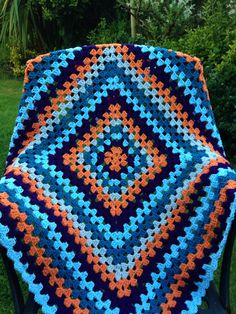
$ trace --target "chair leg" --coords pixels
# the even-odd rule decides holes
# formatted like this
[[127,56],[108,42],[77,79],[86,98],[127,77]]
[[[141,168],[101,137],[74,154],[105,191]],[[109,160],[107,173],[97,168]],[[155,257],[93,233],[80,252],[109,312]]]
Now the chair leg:
[[2,257],[6,270],[12,294],[13,301],[15,309],[15,313],[17,314],[21,314],[23,313],[24,305],[24,300],[19,282],[16,272],[13,266],[13,262],[8,258],[5,248],[1,247],[1,253]]
[[6,251],[6,249],[0,246],[0,250],[2,257],[6,270],[11,290],[15,311],[16,314],[37,314],[38,310],[40,307],[35,301],[32,293],[29,293],[28,296],[26,303],[24,303],[24,300],[22,292],[16,272],[14,268],[13,263],[8,257]]
[[[225,248],[223,257],[221,273],[220,282],[219,293],[218,297],[217,291],[213,282],[211,284],[207,292],[206,296],[206,300],[210,308],[206,310],[199,310],[198,314],[203,313],[216,313],[215,310],[216,309],[222,308],[221,312],[217,312],[222,314],[226,313],[231,314],[230,303],[230,294],[229,290],[230,284],[230,272],[231,260],[233,248],[236,232],[236,218],[235,218],[232,225]],[[33,294],[29,293],[26,303],[24,305],[24,300],[17,275],[13,266],[13,262],[9,259],[6,253],[6,249],[0,246],[0,250],[2,257],[6,270],[11,290],[16,314],[37,314],[38,310],[40,306],[35,302]]]
[[34,295],[31,293],[29,293],[28,296],[27,300],[25,305],[23,314],[37,314],[38,311],[40,307],[35,301],[34,299]]
[[230,289],[229,291],[230,283],[230,271],[232,255],[233,247],[235,239],[236,231],[236,218],[235,216],[231,229],[229,233],[228,239],[226,243],[224,252],[221,270],[220,284],[219,291],[220,298],[223,305],[227,310],[229,314],[231,313],[230,304]]
[[225,247],[223,257],[220,280],[219,293],[218,293],[216,288],[214,282],[212,281],[206,293],[204,300],[207,304],[207,309],[199,309],[198,314],[231,314],[230,303],[230,270],[232,255],[233,248],[236,232],[236,216],[231,227]]
[[205,309],[199,309],[198,314],[228,314],[228,313],[222,304],[214,282],[212,281],[206,293],[206,295],[204,298],[204,300],[207,304],[207,308]]

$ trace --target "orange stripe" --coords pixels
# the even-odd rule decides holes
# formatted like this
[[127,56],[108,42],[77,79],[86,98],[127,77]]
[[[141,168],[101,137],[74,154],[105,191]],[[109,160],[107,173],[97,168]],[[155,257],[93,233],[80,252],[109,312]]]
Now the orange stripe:
[[[122,57],[126,61],[128,61],[131,67],[136,69],[137,73],[144,76],[144,81],[150,83],[152,88],[157,90],[159,96],[163,97],[164,101],[171,104],[170,108],[171,112],[177,110],[177,117],[182,120],[182,126],[189,128],[189,133],[194,135],[197,140],[201,141],[204,145],[210,147],[211,151],[219,153],[214,148],[212,144],[207,142],[206,138],[203,135],[199,136],[200,130],[194,127],[194,121],[190,119],[188,121],[188,116],[187,112],[181,112],[183,107],[181,103],[176,104],[176,97],[174,96],[170,97],[170,90],[167,88],[163,89],[164,84],[160,81],[158,79],[154,74],[150,75],[150,71],[147,67],[143,70],[141,67],[144,61],[140,60],[134,62],[133,54],[127,54],[127,49],[125,50],[121,47],[117,47],[116,50],[119,53],[123,53]],[[196,67],[200,67],[199,63]],[[202,80],[202,73],[201,78]]]
[[[57,97],[53,98],[51,101],[52,105],[44,107],[46,113],[42,114],[38,114],[38,122],[33,123],[32,127],[33,131],[27,133],[26,135],[28,139],[23,141],[21,149],[19,149],[18,154],[20,154],[25,148],[28,145],[35,139],[35,135],[40,133],[40,131],[41,127],[46,125],[46,120],[52,117],[53,116],[53,112],[58,110],[59,108],[59,103],[65,101],[65,96],[69,95],[71,94],[71,90],[70,88],[76,87],[78,86],[77,79],[79,78],[83,78],[85,73],[91,70],[91,66],[88,63],[88,62],[87,58],[83,61],[85,66],[83,67],[79,66],[76,70],[80,72],[77,74],[73,74],[70,76],[71,82],[67,81],[62,85],[66,88],[63,90],[64,89],[57,90]],[[29,60],[28,62],[27,71],[33,71],[33,62],[39,62],[43,59],[41,58],[50,54],[46,54],[40,56],[35,59]],[[90,62],[94,64],[97,60],[94,56],[93,61],[94,62]],[[84,68],[85,70],[82,69]]]
[[[205,137],[199,135],[200,131],[194,128],[194,122],[191,120],[187,120],[188,116],[186,112],[182,114],[181,109],[184,107],[180,104],[176,104],[176,96],[169,97],[171,91],[167,88],[163,90],[162,87],[165,85],[161,82],[158,82],[157,77],[153,74],[150,78],[150,72],[148,68],[142,69],[141,67],[144,61],[140,60],[134,62],[135,56],[132,52],[128,54],[128,47],[126,46],[121,47],[121,45],[119,44],[102,45],[97,45],[98,49],[99,50],[93,49],[89,53],[92,55],[91,59],[88,57],[83,60],[84,67],[80,66],[77,69],[80,73],[71,75],[72,82],[65,82],[64,85],[66,89],[57,91],[58,97],[52,99],[53,106],[49,106],[45,107],[47,113],[39,115],[40,122],[34,123],[32,127],[35,130],[27,133],[28,139],[23,142],[23,146],[18,152],[19,155],[23,149],[31,142],[35,139],[35,135],[39,133],[42,125],[46,125],[46,119],[51,118],[54,111],[59,109],[58,102],[62,102],[65,100],[65,96],[71,93],[70,87],[78,87],[77,78],[83,79],[85,73],[91,70],[91,64],[97,63],[98,61],[96,57],[97,54],[102,54],[103,49],[110,46],[115,46],[117,52],[123,53],[123,59],[128,60],[131,67],[136,68],[138,74],[144,74],[144,81],[149,82],[154,89],[158,88],[158,96],[164,96],[164,100],[171,103],[171,111],[177,110],[177,117],[183,120],[182,124],[189,129],[189,132],[194,135],[196,139],[200,140],[204,145],[209,146],[211,150],[215,152],[214,148],[211,143],[207,142]],[[201,73],[200,77],[204,79],[202,66],[198,58],[182,54],[182,55],[186,56],[188,62],[197,61],[196,67]],[[29,61],[29,70],[32,65],[33,67],[33,62],[40,62],[43,56],[49,55],[50,54],[45,54]]]
[[122,46],[121,45],[120,43],[111,43],[109,44],[96,44],[96,47],[99,48],[105,49],[107,47],[111,47],[116,46],[114,47],[118,46]]
[[48,53],[40,55],[33,59],[28,60],[26,64],[24,79],[24,84],[28,83],[29,81],[28,74],[34,70],[34,63],[40,63],[43,59],[45,56],[49,56],[50,54],[51,53]]
[[[73,231],[73,221],[71,222],[66,218],[66,214],[60,212],[59,206],[52,204],[49,198],[45,198],[43,194],[43,190],[39,191],[36,186],[35,181],[33,185],[31,184],[33,180],[30,180],[28,176],[28,182],[34,190],[39,196],[39,198],[44,200],[48,208],[54,209],[55,215],[59,215],[63,217],[63,221],[68,228],[68,232],[75,235],[75,239],[85,245],[81,245],[83,253],[88,254],[87,259],[90,263],[95,263],[94,268],[95,272],[102,272],[101,276],[103,280],[110,280],[113,287],[113,283],[117,289],[121,289],[120,297],[122,297],[122,287],[127,287],[130,285],[135,285],[137,281],[132,279],[136,276],[139,277],[142,273],[142,265],[149,263],[148,258],[154,256],[155,252],[153,252],[153,243],[148,243],[147,245],[149,249],[148,252],[142,251],[141,252],[142,261],[135,261],[137,268],[136,270],[130,270],[131,278],[130,280],[124,279],[115,283],[114,280],[114,273],[106,274],[107,270],[106,265],[99,264],[99,257],[93,255],[93,249],[86,247],[86,239],[80,238],[78,230]],[[174,228],[174,222],[182,219],[177,215],[184,211],[185,204],[180,202],[179,208],[173,211],[175,213],[175,217],[168,220],[168,225],[161,228],[162,236],[156,235],[155,238],[156,242],[154,247],[159,247],[163,244],[159,240],[168,237],[167,233],[168,229]],[[145,74],[146,77],[149,74],[148,69],[143,70],[139,68],[142,64],[141,59],[134,63],[134,54],[127,54],[128,49],[126,46],[122,47],[119,46],[124,53],[125,54],[124,58],[131,60],[133,67],[137,65],[137,72],[140,71]],[[166,90],[162,91],[163,83],[159,82],[155,83],[158,78],[154,77],[154,82],[160,89],[160,93],[164,94],[164,91],[168,97],[170,91]],[[74,81],[71,83],[65,82],[65,88],[69,89],[71,85],[76,86],[72,84],[78,84],[75,80],[78,76],[74,74],[71,77]],[[51,115],[49,105],[48,113],[42,116],[41,120],[43,124],[44,119]],[[58,91],[59,97],[63,97],[64,90],[60,90],[62,91]],[[40,123],[36,129],[36,133],[40,131]],[[90,61],[86,59],[86,63],[85,67],[87,67]],[[185,201],[189,200],[188,193],[187,193]],[[53,100],[57,103],[58,97]],[[8,171],[10,171],[13,169],[9,166]],[[24,176],[18,168],[20,174]],[[130,292],[124,291],[128,294]]]
[[[105,208],[109,208],[112,216],[121,215],[123,209],[128,206],[128,201],[133,201],[136,195],[141,192],[140,186],[146,186],[150,180],[154,179],[156,173],[160,173],[162,168],[166,166],[166,157],[164,154],[158,155],[159,151],[156,147],[153,147],[153,143],[150,141],[146,141],[146,134],[140,134],[140,128],[133,125],[133,119],[127,119],[127,113],[124,111],[120,112],[121,106],[118,104],[114,105],[110,105],[109,108],[110,113],[107,112],[103,114],[104,120],[100,119],[97,123],[98,127],[91,127],[90,132],[85,134],[84,135],[85,140],[78,140],[76,148],[72,148],[69,153],[63,155],[65,165],[70,165],[71,170],[77,172],[77,176],[84,179],[84,183],[91,186],[90,188],[93,193],[97,193],[97,198],[99,201],[103,200]],[[103,188],[97,185],[97,180],[92,178],[91,177],[91,172],[85,169],[84,165],[78,165],[77,160],[77,152],[83,152],[85,146],[89,146],[93,140],[98,138],[100,131],[102,131],[106,125],[110,125],[110,119],[121,119],[123,124],[128,127],[129,132],[134,135],[135,139],[140,143],[141,147],[147,150],[148,154],[152,155],[154,163],[155,164],[147,169],[147,173],[143,173],[139,179],[134,180],[133,186],[127,188],[127,192],[121,194],[121,200],[111,200],[109,194],[103,192]]]
[[[64,90],[58,90],[57,93],[59,97],[53,98],[52,101],[54,107],[52,111],[52,107],[47,105],[46,113],[39,116],[40,123],[34,123],[32,127],[35,130],[32,132],[28,132],[28,140],[24,141],[22,149],[20,149],[18,153],[20,153],[28,144],[34,140],[34,136],[39,133],[41,126],[46,124],[45,119],[52,118],[52,112],[58,109],[58,102],[63,102],[65,95],[71,94],[70,87],[78,87],[77,78],[83,79],[85,73],[91,70],[91,64],[95,64],[99,61],[96,57],[97,54],[102,54],[102,50],[107,47],[116,47],[116,52],[122,52],[124,60],[130,60],[130,67],[137,67],[137,74],[144,74],[144,80],[150,82],[154,89],[159,88],[158,95],[160,96],[165,95],[164,100],[167,102],[171,102],[174,107],[176,108],[175,97],[169,97],[170,93],[169,89],[163,90],[155,75],[150,76],[150,72],[148,68],[142,71],[141,67],[143,62],[141,59],[134,63],[135,56],[132,52],[127,55],[128,47],[126,46],[121,47],[121,44],[110,44],[106,45],[100,44],[102,45],[96,45],[99,49],[93,49],[89,52],[92,56],[91,59],[88,57],[83,60],[84,67],[80,66],[76,69],[80,72],[77,74],[73,74],[69,77],[74,81],[70,82],[65,82],[64,85],[67,88]],[[193,128],[194,122],[185,118],[183,124],[185,126],[189,127],[190,133],[195,135],[197,139],[201,140],[206,145],[210,146],[214,152],[213,146],[209,143],[207,143],[205,137],[201,136],[199,138],[198,132],[199,130]],[[204,79],[202,66],[198,58],[179,53],[182,56],[186,56],[188,62],[196,61],[196,67],[201,73],[200,77]],[[41,62],[43,57],[51,54],[44,54],[46,55],[41,55],[34,59],[28,61],[28,71],[33,71],[33,62]],[[180,120],[181,115],[177,116]],[[176,110],[171,108],[172,111]]]
[[8,170],[11,171],[16,175],[21,175],[23,178],[23,182],[30,185],[30,191],[38,194],[38,199],[45,202],[46,208],[54,210],[54,216],[62,216],[62,224],[68,228],[68,233],[75,236],[75,243],[82,245],[81,246],[81,251],[83,254],[87,254],[87,259],[88,263],[94,263],[93,268],[96,273],[101,273],[101,278],[103,281],[110,280],[109,286],[111,290],[118,289],[118,297],[128,296],[131,292],[129,288],[130,286],[134,286],[138,283],[136,277],[140,277],[143,272],[143,265],[148,265],[149,263],[148,257],[152,257],[156,254],[154,249],[162,247],[162,239],[168,239],[169,235],[167,231],[175,229],[175,222],[179,222],[182,218],[178,215],[186,211],[185,207],[187,203],[191,201],[189,195],[194,192],[194,185],[202,180],[200,178],[202,174],[207,174],[212,166],[216,165],[225,158],[220,157],[215,160],[213,160],[203,168],[202,173],[198,175],[194,181],[190,183],[188,188],[182,192],[182,198],[176,201],[177,208],[172,211],[172,216],[167,219],[167,224],[160,227],[160,233],[154,236],[154,242],[147,242],[147,250],[141,250],[141,260],[137,259],[134,261],[135,265],[134,269],[129,270],[129,279],[122,279],[118,281],[115,280],[115,273],[109,273],[106,264],[101,264],[99,256],[94,256],[93,248],[88,246],[87,239],[80,237],[80,230],[73,228],[73,221],[68,218],[66,212],[61,212],[59,205],[53,203],[49,197],[45,197],[43,189],[37,188],[37,181],[30,179],[30,178],[28,173],[23,173],[20,168],[12,168]]
[[170,286],[172,293],[166,293],[167,302],[161,304],[161,308],[163,309],[163,313],[171,314],[170,308],[175,307],[176,303],[175,298],[180,297],[182,292],[178,288],[184,287],[187,283],[186,281],[189,277],[188,270],[195,269],[195,260],[204,258],[204,252],[203,252],[205,248],[211,248],[211,240],[217,237],[214,231],[214,229],[218,227],[219,223],[218,217],[224,213],[223,203],[227,200],[226,193],[227,189],[236,189],[236,181],[229,180],[224,188],[221,189],[220,194],[220,198],[215,203],[215,211],[210,214],[210,222],[204,226],[206,233],[202,236],[203,240],[202,244],[199,243],[196,247],[196,254],[189,253],[187,257],[188,261],[187,263],[181,263],[180,267],[181,273],[174,276],[174,278],[178,281]]
[[30,248],[28,251],[29,255],[33,256],[37,256],[36,261],[36,265],[44,265],[42,273],[45,277],[49,276],[49,284],[52,286],[57,286],[56,295],[59,297],[65,296],[64,303],[66,307],[74,306],[73,313],[88,314],[89,310],[80,308],[80,299],[71,299],[72,290],[64,287],[64,278],[58,277],[59,269],[50,266],[53,260],[51,257],[44,257],[45,248],[40,248],[39,245],[40,238],[33,235],[34,228],[33,224],[29,224],[26,222],[27,218],[27,214],[20,212],[17,204],[9,201],[9,195],[6,193],[0,193],[0,203],[5,206],[9,206],[11,209],[9,214],[12,219],[17,220],[17,229],[22,232],[25,232],[24,237],[24,241],[26,244],[30,244]]

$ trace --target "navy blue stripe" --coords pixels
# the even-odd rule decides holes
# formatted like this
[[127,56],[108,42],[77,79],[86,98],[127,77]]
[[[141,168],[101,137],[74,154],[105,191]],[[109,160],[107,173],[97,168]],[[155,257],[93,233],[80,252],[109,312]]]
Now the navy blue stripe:
[[[175,96],[177,99],[177,103],[181,103],[183,106],[183,111],[188,112],[188,121],[193,119],[195,128],[199,128],[200,134],[206,138],[207,142],[212,143],[214,149],[220,152],[224,157],[224,149],[218,145],[218,140],[212,136],[212,129],[205,128],[207,123],[200,120],[202,113],[195,113],[191,104],[190,106],[190,101],[191,95],[185,95],[185,88],[178,86],[177,82],[171,79],[171,73],[166,73],[165,70],[166,65],[157,66],[157,59],[149,59],[150,52],[142,52],[140,47],[135,47],[135,61],[141,60],[143,61],[142,65],[142,69],[149,68],[150,74],[154,74],[158,79],[160,81],[165,85],[163,89],[168,88],[171,90],[170,96]],[[202,82],[199,81],[199,86],[196,86],[197,90],[202,89]],[[201,101],[205,103],[207,102],[206,93],[204,93],[204,99]],[[212,111],[208,102],[207,105],[207,109],[210,113]],[[133,45],[127,45],[132,53]],[[184,67],[183,72],[188,69],[189,64]],[[194,68],[195,63],[194,62],[192,71],[198,72]],[[194,81],[192,81],[192,85],[194,86]],[[167,53],[165,50],[164,52],[166,55]],[[169,51],[168,53],[169,57],[170,55]]]
[[17,220],[12,219],[9,214],[11,209],[10,207],[4,206],[0,204],[0,209],[2,216],[0,219],[1,224],[6,225],[9,229],[8,238],[16,239],[16,243],[14,246],[14,251],[22,253],[21,262],[25,267],[28,263],[27,272],[35,276],[34,283],[37,284],[43,284],[43,289],[39,292],[42,294],[48,295],[49,297],[48,305],[52,306],[56,305],[58,309],[57,312],[59,314],[64,313],[68,314],[73,313],[73,307],[65,308],[64,302],[65,296],[59,297],[56,294],[56,287],[49,284],[49,276],[45,277],[43,274],[43,270],[44,266],[36,264],[36,256],[30,256],[28,253],[30,246],[29,244],[25,244],[24,239],[25,232],[22,232],[17,229]]
[[[169,172],[174,171],[174,166],[180,162],[178,154],[173,153],[172,149],[166,146],[165,143],[152,132],[152,127],[148,126],[143,119],[139,117],[139,116],[126,101],[125,97],[119,96],[119,91],[115,90],[116,91],[109,91],[109,95],[107,98],[103,97],[102,105],[99,110],[91,113],[90,118],[86,120],[81,128],[77,127],[75,136],[74,134],[70,135],[69,142],[63,142],[63,149],[56,149],[55,155],[49,155],[49,164],[56,165],[58,171],[63,171],[64,177],[70,179],[72,185],[79,186],[81,191],[85,192],[85,196],[98,211],[98,214],[104,218],[105,222],[111,224],[111,231],[122,230],[124,223],[128,222],[131,216],[133,216],[137,208],[141,206],[142,202],[149,199],[149,195],[155,191],[156,187],[161,185],[163,180],[168,177]],[[126,110],[128,116],[134,120],[134,125],[138,125],[140,128],[140,133],[143,133],[147,135],[148,139],[154,142],[153,146],[159,148],[159,154],[165,154],[167,159],[167,165],[163,167],[160,173],[155,175],[154,179],[149,181],[148,185],[146,187],[142,187],[140,195],[135,195],[135,202],[129,202],[128,208],[123,209],[121,215],[115,217],[116,223],[114,225],[114,219],[109,210],[104,208],[103,201],[98,201],[96,198],[96,193],[90,193],[90,185],[85,185],[83,179],[78,178],[77,173],[71,171],[70,166],[64,165],[63,160],[63,155],[69,152],[70,148],[78,146],[76,144],[79,139],[82,139],[84,134],[89,132],[91,125],[96,125],[96,120],[102,117],[103,114],[107,111],[113,97],[121,106],[122,110]]]
[[[48,92],[40,91],[40,100],[34,100],[34,109],[28,111],[28,119],[23,122],[24,128],[23,130],[18,130],[18,138],[14,140],[14,146],[10,149],[8,158],[7,159],[7,165],[9,165],[17,155],[18,151],[22,146],[23,141],[27,139],[27,133],[33,131],[32,125],[36,122],[38,122],[38,114],[41,114],[45,112],[45,106],[51,106],[51,98],[57,97],[56,91],[59,89],[65,90],[65,87],[63,85],[66,81],[71,82],[70,76],[74,73],[78,73],[77,68],[79,65],[83,65],[83,61],[85,57],[89,55],[90,50],[96,48],[96,46],[85,46],[81,51],[75,50],[73,52],[74,56],[75,56],[73,60],[69,59],[65,60],[68,64],[67,68],[59,67],[61,72],[59,76],[52,74],[53,78],[53,83],[48,85]],[[32,89],[36,85],[41,73],[42,73],[46,70],[52,70],[52,61],[59,62],[57,54],[60,55],[64,51],[59,51],[50,54],[50,56],[45,56],[41,63],[34,63],[34,71],[29,72],[29,82],[25,84],[24,88],[26,92],[24,93],[20,103],[24,103],[25,99],[29,96],[33,95]]]
[[[92,265],[88,264],[86,260],[86,256],[80,252],[80,245],[74,244],[74,237],[67,233],[67,228],[62,223],[62,218],[54,216],[52,212],[46,209],[44,202],[37,199],[37,194],[29,191],[29,184],[24,183],[20,175],[16,176],[9,173],[8,178],[12,177],[17,180],[17,185],[21,186],[24,190],[23,195],[31,198],[32,204],[38,205],[42,213],[47,213],[49,217],[49,221],[55,222],[57,226],[56,231],[62,234],[61,241],[68,243],[68,251],[73,251],[76,255],[74,259],[82,264],[81,271],[88,271],[88,279],[93,281],[97,290],[103,290],[106,298],[110,299],[113,307],[119,307],[123,312],[121,313],[129,313],[134,311],[134,303],[140,303],[140,294],[146,293],[146,286],[144,284],[151,281],[151,273],[155,272],[157,263],[164,263],[164,254],[170,252],[170,248],[172,244],[177,244],[177,237],[183,235],[184,235],[184,228],[189,225],[189,218],[196,215],[194,208],[200,205],[198,198],[204,196],[205,192],[201,189],[210,184],[209,178],[210,174],[216,173],[219,167],[215,166],[210,169],[209,174],[201,174],[201,183],[198,183],[198,190],[196,194],[189,195],[193,202],[186,205],[188,210],[187,213],[180,214],[181,218],[181,222],[176,222],[174,230],[169,232],[169,237],[167,240],[163,239],[163,247],[155,250],[157,254],[151,260],[149,265],[143,267],[144,273],[138,280],[139,284],[138,287],[133,287],[131,296],[126,298],[118,299],[115,291],[110,290],[107,283],[102,281],[99,274],[96,274],[93,269]],[[220,167],[226,168],[228,166],[223,163]]]
[[204,269],[203,270],[203,265],[207,265],[211,262],[210,256],[218,251],[219,247],[219,243],[222,241],[227,224],[227,219],[230,214],[230,204],[233,202],[234,198],[235,189],[228,189],[226,192],[227,200],[221,205],[224,209],[224,214],[219,216],[218,218],[220,225],[220,227],[214,229],[214,232],[217,236],[217,238],[212,239],[211,242],[212,245],[211,248],[204,248],[204,257],[201,259],[195,259],[195,268],[188,271],[189,275],[188,282],[184,287],[180,287],[179,291],[182,291],[182,294],[180,298],[176,298],[177,303],[172,313],[178,313],[182,310],[188,310],[185,301],[191,300],[191,292],[199,290],[195,283],[201,280],[200,276],[206,273]]

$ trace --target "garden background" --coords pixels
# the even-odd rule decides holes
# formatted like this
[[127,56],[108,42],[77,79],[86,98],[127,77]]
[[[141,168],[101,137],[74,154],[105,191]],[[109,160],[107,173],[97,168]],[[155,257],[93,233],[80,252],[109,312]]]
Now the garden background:
[[[0,0],[0,174],[3,173],[9,143],[16,117],[23,79],[23,75],[26,61],[40,54],[59,49],[97,43],[137,43],[164,47],[184,52],[199,57],[202,61],[215,117],[224,145],[228,157],[232,164],[236,166],[236,0],[132,0],[128,1],[119,0]],[[0,260],[0,313],[14,313],[8,284],[4,269]],[[231,292],[233,303],[233,314],[236,314],[236,250],[234,250],[232,266],[231,287]]]

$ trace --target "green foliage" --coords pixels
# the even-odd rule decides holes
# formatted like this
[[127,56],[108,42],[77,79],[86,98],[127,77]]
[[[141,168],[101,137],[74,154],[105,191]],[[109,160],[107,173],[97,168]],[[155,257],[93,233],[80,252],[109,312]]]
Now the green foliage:
[[205,1],[181,0],[170,0],[166,1],[162,0],[133,0],[132,2],[125,0],[118,0],[118,6],[119,10],[127,13],[127,20],[116,20],[110,23],[103,19],[93,31],[89,33],[88,38],[90,42],[98,43],[121,42],[129,42],[135,41],[127,34],[130,33],[129,26],[130,3],[132,3],[132,8],[137,20],[137,34],[135,42],[170,48],[190,54],[199,57],[203,63],[205,75],[211,98],[211,102],[218,126],[223,140],[227,155],[233,158],[236,154],[236,84],[236,2],[233,0],[209,0]]
[[35,8],[32,1],[28,0],[0,0],[0,42],[2,47],[11,42],[12,41],[16,42],[25,49],[29,46],[29,42],[34,41],[34,46],[45,47],[45,43],[39,26],[42,21],[40,15],[37,10],[39,8]]
[[10,77],[12,73],[11,72],[10,62],[9,57],[9,53],[8,49],[1,47],[0,48],[0,79]]
[[[0,88],[0,100],[1,98],[0,105],[0,126],[1,124],[0,133],[0,148],[1,146],[0,155],[0,176],[2,176],[5,166],[5,162],[7,155],[11,135],[12,135],[14,124],[17,114],[19,99],[20,94],[22,89],[22,81],[14,80],[0,80],[1,83]],[[0,289],[0,300],[2,301],[3,296],[4,292],[4,289]],[[1,278],[1,273],[0,276]]]
[[87,13],[88,8],[92,5],[92,0],[32,0],[36,6],[40,7],[44,27],[43,28],[44,35],[48,50],[57,49],[64,47],[72,46],[76,46],[79,42],[84,40],[86,31],[86,27],[83,27],[86,20],[86,15],[89,21],[89,16]]
[[21,50],[25,53],[27,49],[33,49],[41,53],[70,46],[75,46],[79,44],[85,44],[87,35],[98,23],[101,16],[112,20],[115,0],[105,0],[101,1],[89,0],[12,0],[0,0],[0,46],[4,47],[12,42],[16,43]]
[[[77,16],[78,14],[80,18],[83,18],[82,14],[85,8],[91,1],[89,0],[41,0],[37,0],[37,3],[41,6],[44,18],[47,20],[53,21],[57,18],[60,18],[59,19],[63,16],[67,16],[68,14],[72,14],[72,16],[75,12],[74,12],[78,7],[78,5],[80,10],[76,10]],[[80,9],[83,8],[83,10]]]
[[219,127],[224,144],[229,156],[236,158],[236,88],[235,84],[236,80],[236,38],[231,45],[229,44],[227,52],[223,55],[220,61],[212,72],[215,76],[210,77],[210,72],[208,76],[209,78],[209,89],[211,94],[211,98],[216,117],[218,127]]
[[[105,0],[101,1],[89,0],[0,0],[0,63],[1,69],[9,69],[9,64],[15,76],[23,74],[25,60],[39,54],[52,50],[85,44],[121,42],[126,43],[132,42],[165,47],[184,52],[199,57],[203,63],[205,75],[211,98],[212,105],[220,132],[227,152],[229,156],[236,156],[236,84],[236,0],[136,0]],[[131,4],[137,23],[137,35],[134,40],[130,35],[130,16]],[[7,54],[6,43],[9,47]]]
[[105,18],[101,18],[101,19],[97,27],[88,34],[87,39],[89,43],[114,43],[118,42],[127,43],[132,41],[129,34],[129,26],[125,20],[113,21],[110,24]]
[[235,87],[236,78],[236,5],[234,1],[230,1],[208,0],[203,6],[201,11],[202,19],[202,25],[196,28],[192,28],[183,36],[177,39],[165,38],[157,44],[194,55],[200,58],[203,64],[206,79],[211,98],[211,101],[217,124],[228,156],[235,157],[236,153],[236,85]]
[[[17,115],[19,99],[21,93],[22,87],[22,80],[0,80],[0,119],[0,148],[1,146],[0,155],[0,176],[2,176],[5,168],[5,162],[8,152],[10,139],[12,134],[15,121]],[[0,313],[15,314],[10,288],[6,274],[6,270],[2,263],[2,259],[0,259]],[[23,286],[23,291],[25,291],[25,296],[27,292],[27,287],[25,283]],[[22,287],[22,280],[21,285]]]
[[[108,43],[120,42],[124,43],[133,42],[170,48],[197,56],[202,60],[215,116],[227,154],[236,166],[236,42],[236,0],[134,0],[134,9],[137,20],[137,36],[135,40],[130,38],[130,0],[117,0],[118,5],[115,9],[115,0],[105,0],[101,1],[89,0],[0,0],[0,70],[6,72],[13,71],[14,75],[23,75],[26,60],[40,54],[51,50],[83,44]],[[17,105],[22,85],[22,80],[1,80],[0,89],[0,107],[1,117],[0,125],[5,127],[0,128],[0,172],[3,172],[11,134],[17,112]],[[0,261],[0,313],[13,313],[13,306],[5,272]],[[232,271],[231,290],[233,314],[236,313],[236,271]],[[233,256],[232,270],[236,270],[236,249]]]
[[124,9],[130,12],[131,8],[137,21],[137,37],[141,40],[146,43],[152,44],[158,42],[162,37],[175,38],[181,36],[190,25],[193,9],[192,1],[188,0],[143,0],[133,0],[132,2],[125,0],[118,0],[119,6]]
[[24,73],[24,68],[25,68],[23,60],[23,56],[20,51],[20,48],[16,46],[13,46],[10,51],[10,61],[12,65],[13,74],[17,77],[22,76]]
[[10,47],[9,45],[9,50],[10,54],[9,55],[9,59],[12,71],[15,77],[22,77],[24,74],[26,61],[34,56],[38,55],[37,54],[35,51],[29,50],[23,51],[19,46],[15,45],[11,45]]

